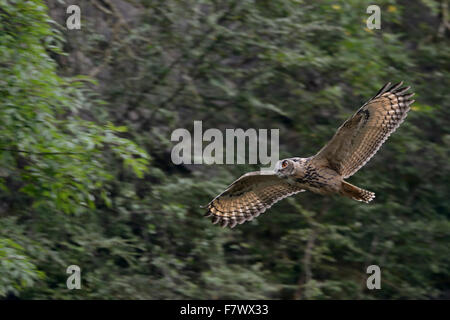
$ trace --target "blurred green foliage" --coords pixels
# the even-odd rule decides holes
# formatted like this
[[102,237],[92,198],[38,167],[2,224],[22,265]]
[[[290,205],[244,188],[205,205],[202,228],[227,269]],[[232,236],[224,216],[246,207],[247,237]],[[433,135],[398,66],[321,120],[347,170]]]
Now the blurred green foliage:
[[[82,30],[65,30],[66,2],[56,2],[0,0],[0,297],[71,299],[280,299],[407,299],[448,297],[450,293],[449,146],[449,76],[450,50],[444,1],[378,1],[382,11],[381,31],[366,28],[366,1],[247,0],[215,1],[197,0],[81,1]],[[338,126],[387,81],[405,80],[418,97],[407,119],[369,164],[349,181],[378,194],[370,206],[339,197],[323,197],[306,192],[279,203],[258,219],[229,231],[221,229],[202,217],[204,205],[239,175],[259,167],[244,165],[206,165],[174,166],[170,159],[170,133],[178,127],[192,129],[194,120],[203,120],[203,128],[280,128],[281,157],[313,155],[329,140]],[[68,290],[66,268],[73,263],[82,268],[82,290]],[[366,267],[372,264],[380,265],[382,290],[366,289]]]

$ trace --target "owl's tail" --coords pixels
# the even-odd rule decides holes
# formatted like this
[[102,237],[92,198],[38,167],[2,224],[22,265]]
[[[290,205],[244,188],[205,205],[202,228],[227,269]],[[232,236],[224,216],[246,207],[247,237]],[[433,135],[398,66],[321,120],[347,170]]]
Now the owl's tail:
[[368,191],[353,185],[345,181],[342,181],[342,183],[340,193],[345,196],[353,199],[359,201],[363,201],[367,203],[374,199],[375,197],[375,193]]

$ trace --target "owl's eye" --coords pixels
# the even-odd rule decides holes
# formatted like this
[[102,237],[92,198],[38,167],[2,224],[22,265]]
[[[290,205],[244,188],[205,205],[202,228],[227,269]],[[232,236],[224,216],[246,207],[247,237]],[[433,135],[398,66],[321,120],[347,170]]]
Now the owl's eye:
[[286,160],[285,159],[282,163],[282,168],[286,168],[288,164],[288,161]]

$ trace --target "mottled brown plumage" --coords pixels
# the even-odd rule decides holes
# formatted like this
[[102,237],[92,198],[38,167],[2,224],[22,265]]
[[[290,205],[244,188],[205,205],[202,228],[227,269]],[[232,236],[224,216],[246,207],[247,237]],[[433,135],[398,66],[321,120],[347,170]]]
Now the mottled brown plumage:
[[290,158],[279,161],[273,172],[251,172],[244,175],[234,182],[222,193],[215,198],[208,204],[205,216],[212,217],[212,223],[219,223],[224,227],[228,226],[232,228],[237,225],[251,220],[264,212],[274,204],[284,198],[306,190],[325,195],[336,193],[360,201],[369,202],[375,197],[374,193],[352,185],[344,180],[355,173],[370,160],[389,136],[404,120],[414,100],[409,99],[415,94],[407,92],[410,87],[402,87],[403,81],[395,85],[387,84],[339,128],[331,140],[314,156],[307,158]]

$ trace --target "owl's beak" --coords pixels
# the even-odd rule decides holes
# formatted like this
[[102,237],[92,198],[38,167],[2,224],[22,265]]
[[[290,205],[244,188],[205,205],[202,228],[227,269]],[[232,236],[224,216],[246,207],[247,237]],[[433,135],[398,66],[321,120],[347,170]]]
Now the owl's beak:
[[278,173],[281,168],[281,161],[277,161],[276,166],[275,164],[274,172],[277,173]]

